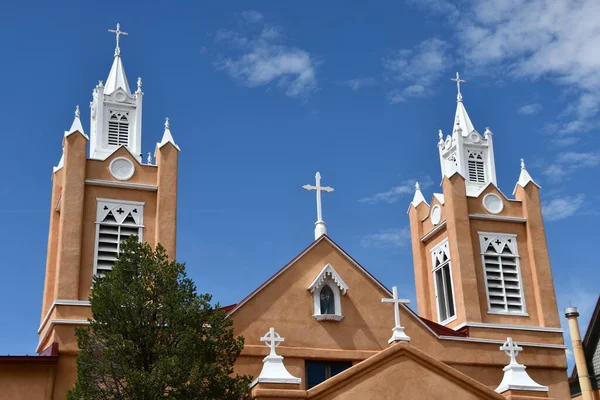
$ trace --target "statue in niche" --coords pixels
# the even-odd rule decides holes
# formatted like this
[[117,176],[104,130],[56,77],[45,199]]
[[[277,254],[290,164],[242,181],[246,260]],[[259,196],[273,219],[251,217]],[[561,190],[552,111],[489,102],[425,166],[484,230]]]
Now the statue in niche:
[[334,297],[333,291],[328,285],[324,285],[320,292],[320,306],[321,314],[335,314]]

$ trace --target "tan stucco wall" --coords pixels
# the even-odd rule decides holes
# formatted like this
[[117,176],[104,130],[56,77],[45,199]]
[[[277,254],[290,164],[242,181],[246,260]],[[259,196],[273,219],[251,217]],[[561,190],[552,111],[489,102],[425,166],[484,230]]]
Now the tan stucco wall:
[[49,400],[53,399],[52,395],[56,366],[53,364],[12,364],[0,364],[0,400]]

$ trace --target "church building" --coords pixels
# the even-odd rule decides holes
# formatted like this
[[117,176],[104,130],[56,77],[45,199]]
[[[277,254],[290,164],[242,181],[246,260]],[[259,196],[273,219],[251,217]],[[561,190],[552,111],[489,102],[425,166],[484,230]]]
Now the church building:
[[[251,399],[268,399],[566,399],[570,397],[564,339],[560,323],[541,210],[540,190],[521,160],[520,170],[515,166],[516,185],[510,198],[497,187],[492,130],[486,127],[480,135],[467,113],[461,92],[461,79],[457,72],[456,112],[451,132],[446,136],[440,131],[437,145],[441,170],[441,192],[425,197],[417,183],[407,214],[410,225],[417,303],[415,307],[399,297],[398,290],[384,285],[328,235],[322,215],[322,194],[334,190],[321,184],[321,176],[317,171],[315,184],[303,187],[316,195],[317,217],[313,241],[282,267],[273,266],[273,276],[237,303],[224,308],[236,334],[245,337],[245,346],[235,365],[236,373],[252,375]],[[63,154],[53,172],[47,259],[37,356],[0,356],[0,399],[64,399],[75,380],[78,349],[74,328],[87,325],[91,314],[89,299],[93,275],[109,274],[118,254],[121,241],[133,234],[153,246],[160,242],[171,257],[176,258],[177,185],[179,150],[166,119],[164,133],[153,154],[141,155],[143,94],[141,77],[132,93],[119,49],[122,32],[117,24],[115,57],[106,82],[100,81],[93,90],[89,135],[84,130],[77,107],[71,128],[63,133]]]

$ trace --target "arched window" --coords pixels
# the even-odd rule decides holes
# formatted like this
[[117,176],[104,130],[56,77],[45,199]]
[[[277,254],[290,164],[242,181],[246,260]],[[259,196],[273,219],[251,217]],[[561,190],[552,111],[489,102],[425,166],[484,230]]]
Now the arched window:
[[129,128],[128,112],[121,112],[110,110],[110,115],[108,123],[108,144],[117,146],[122,145],[128,146]]
[[335,299],[333,291],[329,285],[325,284],[322,288],[320,292],[320,315],[329,314],[335,314]]
[[486,183],[484,157],[483,152],[468,151],[468,173],[469,181],[476,183]]

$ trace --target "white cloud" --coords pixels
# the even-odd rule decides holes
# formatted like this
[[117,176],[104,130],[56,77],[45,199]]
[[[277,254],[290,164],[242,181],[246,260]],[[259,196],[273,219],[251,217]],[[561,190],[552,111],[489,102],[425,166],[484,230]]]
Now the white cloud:
[[532,115],[537,113],[542,110],[542,105],[538,103],[534,103],[530,104],[524,105],[518,109],[518,112],[523,115]]
[[[362,198],[358,201],[362,203],[375,204],[382,202],[391,204],[397,202],[405,195],[414,194],[416,180],[412,179],[404,181],[401,185],[393,187],[390,189],[384,192],[375,193],[374,195]],[[418,181],[422,190],[431,185],[433,182],[429,176],[426,176]]]
[[556,221],[570,217],[576,214],[584,204],[585,198],[584,193],[572,196],[556,197],[548,201],[544,201],[542,205],[542,211],[544,216],[547,221]]
[[554,162],[546,167],[542,173],[552,182],[556,183],[580,169],[587,168],[591,168],[600,165],[600,151],[582,152],[577,152],[569,151],[560,153]]
[[227,72],[230,76],[248,87],[268,86],[272,84],[284,91],[287,96],[294,97],[305,97],[315,90],[317,86],[316,73],[316,63],[314,59],[307,51],[285,44],[281,28],[263,23],[263,15],[255,11],[249,11],[241,14],[245,21],[243,25],[251,31],[243,33],[230,30],[221,30],[216,33],[215,41],[228,47],[230,52],[227,56],[221,55],[219,59],[215,64],[217,68]]
[[[597,18],[600,13],[600,2],[596,0],[493,0],[484,1],[466,0],[460,3],[460,24],[450,17],[448,26],[455,31],[458,46],[456,53],[473,73],[489,72],[509,78],[529,80],[546,79],[563,86],[570,103],[553,127],[557,133],[567,135],[589,131],[597,126],[589,121],[598,115],[600,108],[600,51],[600,33]],[[446,0],[406,0],[411,4],[416,4],[443,14],[457,14],[456,8]]]
[[344,85],[350,87],[353,91],[357,91],[362,88],[367,86],[371,86],[375,84],[376,82],[375,78],[369,77],[362,77],[360,78],[350,79],[343,82]]
[[392,81],[396,82],[402,87],[394,89],[387,95],[390,102],[395,103],[400,102],[412,97],[423,97],[432,93],[431,87],[448,65],[449,61],[447,52],[448,46],[444,41],[434,38],[422,42],[412,50],[404,49],[395,52],[389,56],[383,59],[383,65],[387,75]]
[[410,228],[406,226],[399,229],[392,229],[384,230],[378,233],[365,235],[361,240],[361,246],[368,248],[400,248],[408,246],[410,243]]

